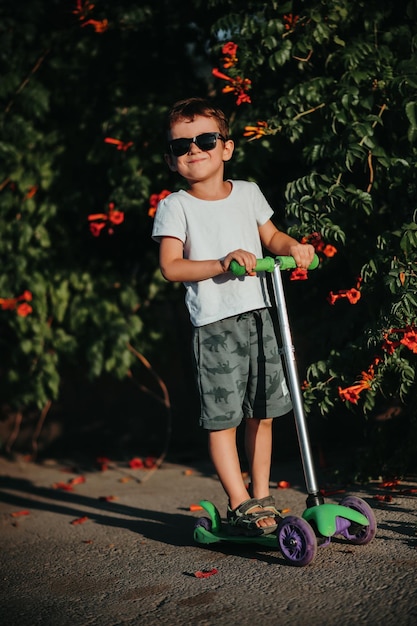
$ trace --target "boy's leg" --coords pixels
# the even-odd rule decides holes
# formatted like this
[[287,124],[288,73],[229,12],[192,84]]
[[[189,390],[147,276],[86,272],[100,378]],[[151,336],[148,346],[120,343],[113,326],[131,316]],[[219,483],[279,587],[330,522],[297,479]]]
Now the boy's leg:
[[[267,498],[269,495],[269,486],[271,466],[272,450],[272,428],[273,420],[269,418],[264,419],[248,418],[245,423],[245,450],[249,465],[251,477],[252,493],[253,497],[257,499]],[[272,511],[270,517],[262,521],[262,526],[272,526],[276,524],[276,520]]]
[[[236,439],[236,428],[232,428],[215,431],[209,431],[209,450],[212,461],[220,481],[229,499],[229,505],[231,509],[237,508],[244,502],[250,498],[242,474],[238,453]],[[276,525],[275,518],[272,516],[267,518],[258,520],[257,525],[261,528]],[[268,475],[267,484],[269,489],[269,470]],[[262,511],[261,506],[258,511]],[[260,445],[258,450],[261,451]],[[256,512],[257,508],[252,511]]]
[[250,497],[244,482],[241,470],[236,441],[236,428],[213,431],[209,431],[209,452],[217,474],[224,489],[229,499],[229,505],[233,510]]
[[272,448],[272,419],[260,419],[250,418],[245,420],[245,449],[251,475],[252,493],[253,497],[258,499],[263,498],[269,495],[269,486],[271,466]]

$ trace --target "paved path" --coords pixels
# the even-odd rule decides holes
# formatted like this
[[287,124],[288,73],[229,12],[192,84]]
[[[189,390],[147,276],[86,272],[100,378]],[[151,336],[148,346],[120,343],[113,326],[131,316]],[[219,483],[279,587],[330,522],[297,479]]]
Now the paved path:
[[[208,464],[185,466],[167,463],[156,471],[133,470],[122,462],[103,472],[90,467],[71,467],[62,463],[37,464],[20,461],[11,462],[0,457],[0,525],[1,529],[0,574],[0,622],[6,626],[157,626],[250,626],[257,624],[296,626],[340,626],[365,624],[369,626],[414,626],[417,622],[417,484],[407,480],[389,490],[377,482],[348,491],[363,498],[373,506],[378,523],[377,536],[367,546],[355,546],[335,537],[328,547],[319,548],[314,562],[302,568],[288,566],[279,552],[224,544],[206,547],[193,542],[193,521],[202,514],[189,509],[202,498],[212,500],[223,514],[225,507],[224,495]],[[279,506],[301,516],[305,506],[305,488],[300,468],[292,466],[273,467],[271,487]],[[207,578],[197,578],[195,572],[218,571]],[[276,489],[280,480],[289,481],[291,488]],[[325,501],[336,501],[342,496],[334,494]]]

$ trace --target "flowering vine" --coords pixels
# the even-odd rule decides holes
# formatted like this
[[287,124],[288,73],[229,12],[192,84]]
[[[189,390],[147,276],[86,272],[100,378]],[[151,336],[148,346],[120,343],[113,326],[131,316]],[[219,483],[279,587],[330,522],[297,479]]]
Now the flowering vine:
[[290,281],[307,280],[308,278],[308,270],[300,268],[296,268],[290,272]]
[[[318,253],[326,257],[333,257],[337,253],[337,249],[333,246],[329,244],[325,244],[320,233],[314,232],[309,235],[305,236],[301,239],[301,243],[306,244],[312,244],[317,254]],[[308,270],[297,268],[291,272],[290,277],[290,281],[301,280],[308,280]]]
[[126,151],[131,147],[134,145],[132,141],[126,142],[124,142],[118,139],[110,137],[107,137],[104,139],[105,143],[111,144],[116,146],[118,151]]
[[108,28],[108,21],[107,19],[99,20],[95,20],[91,19],[86,21],[81,25],[83,26],[92,25],[96,33],[101,33],[105,32]]
[[245,102],[247,103],[251,103],[251,99],[247,92],[250,88],[252,82],[248,79],[239,77],[233,78],[221,72],[215,67],[212,71],[213,75],[218,78],[229,82],[230,84],[225,86],[222,90],[223,93],[228,93],[233,92],[237,97],[236,104],[239,105]]
[[287,14],[283,16],[284,26],[285,30],[289,31],[294,29],[297,24],[299,20],[299,15]]
[[[308,243],[312,245],[317,253],[326,257],[331,258],[337,254],[337,250],[335,246],[325,243],[320,233],[316,232],[302,238],[301,243]],[[343,289],[336,292],[331,291],[327,298],[328,302],[333,306],[340,299],[346,298],[350,304],[356,304],[361,297],[360,286],[362,280],[359,276],[355,287],[348,289]]]
[[[404,328],[394,328],[384,332],[383,337],[382,350],[390,355],[394,354],[395,350],[403,346],[407,348],[416,355],[417,353],[417,329],[414,325],[409,325]],[[367,371],[362,372],[360,380],[354,384],[345,388],[338,387],[339,396],[341,399],[357,405],[359,397],[362,392],[371,388],[371,383],[375,376],[375,368],[381,363],[382,359],[376,356]],[[396,338],[390,339],[391,335],[396,335]]]
[[87,0],[76,0],[76,7],[73,11],[73,14],[77,16],[80,22],[82,27],[90,25],[93,27],[96,33],[101,33],[105,32],[108,28],[108,20],[106,19],[101,20],[89,19],[89,16],[94,9],[95,5]]
[[30,314],[33,310],[30,304],[28,303],[32,301],[32,293],[26,289],[20,296],[13,298],[0,298],[0,306],[2,310],[16,310],[17,315],[24,317]]
[[36,194],[37,193],[39,188],[38,185],[33,185],[28,191],[24,197],[23,200],[27,200],[33,198]]
[[[233,93],[237,96],[236,103],[238,106],[243,103],[251,103],[251,99],[248,93],[247,93],[251,87],[251,83],[250,79],[239,77],[241,76],[230,76],[215,68],[211,71],[215,77],[228,82],[229,84],[222,88],[222,93]],[[238,60],[236,54],[238,46],[233,42],[228,42],[222,47],[223,61],[223,69],[234,69]]]
[[236,55],[238,46],[233,42],[228,42],[222,47],[223,61],[223,67],[226,69],[233,67],[237,64],[238,60]]
[[115,206],[113,202],[108,205],[109,209],[108,213],[101,213],[91,214],[88,216],[88,220],[90,223],[90,231],[94,237],[98,237],[103,229],[107,225],[108,227],[107,233],[111,236],[114,232],[113,225],[117,225],[121,224],[124,220],[124,212],[115,210]]
[[301,243],[308,243],[312,245],[317,253],[321,254],[326,257],[333,257],[337,253],[337,249],[333,245],[325,243],[320,233],[314,232],[309,235],[302,238]]
[[362,279],[359,277],[357,281],[356,286],[350,289],[343,289],[336,292],[330,291],[327,299],[330,304],[333,305],[340,299],[346,298],[350,304],[356,304],[359,300],[361,298],[361,294],[359,289]]
[[94,8],[94,4],[93,4],[87,0],[76,0],[76,8],[73,10],[73,14],[77,15],[79,20],[82,21],[86,20]]
[[349,402],[355,404],[357,404],[360,395],[363,391],[371,388],[371,382],[375,376],[375,370],[373,365],[380,361],[376,359],[373,364],[371,364],[367,371],[362,371],[360,380],[356,383],[348,387],[344,388],[339,387],[338,392],[341,399]]
[[245,126],[243,136],[249,138],[249,142],[254,140],[259,139],[268,134],[269,134],[269,130],[268,123],[264,121],[257,121],[256,125],[249,125]]
[[[389,354],[393,354],[397,348],[403,345],[409,349],[414,353],[417,354],[417,329],[411,325],[404,328],[396,328],[388,330],[384,335],[384,342],[382,346],[382,349]],[[401,339],[390,339],[389,336],[394,335],[402,335]]]
[[151,195],[149,200],[150,206],[148,211],[148,215],[152,218],[154,218],[156,213],[157,207],[160,201],[172,193],[168,190],[164,190],[157,194],[156,193]]

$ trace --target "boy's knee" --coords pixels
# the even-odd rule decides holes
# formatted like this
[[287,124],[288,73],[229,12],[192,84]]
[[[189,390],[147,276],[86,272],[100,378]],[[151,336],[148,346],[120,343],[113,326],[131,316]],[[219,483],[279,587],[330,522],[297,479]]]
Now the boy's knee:
[[272,427],[273,419],[274,418],[248,418],[246,421],[246,426],[250,428],[256,429],[256,430],[260,428],[264,429],[268,429]]
[[271,428],[272,426],[273,420],[274,419],[270,418],[259,419],[260,427],[267,429]]

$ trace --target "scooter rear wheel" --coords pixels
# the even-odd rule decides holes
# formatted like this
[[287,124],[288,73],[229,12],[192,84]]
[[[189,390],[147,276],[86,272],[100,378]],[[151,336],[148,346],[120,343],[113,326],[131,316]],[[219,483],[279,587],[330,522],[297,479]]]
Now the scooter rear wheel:
[[201,517],[196,520],[194,527],[195,528],[201,527],[208,531],[212,530],[212,520],[206,517]]
[[358,497],[354,496],[347,496],[339,503],[343,506],[356,510],[365,516],[369,523],[368,526],[360,526],[356,524],[353,524],[342,532],[342,534],[351,544],[363,545],[369,543],[373,538],[375,536],[377,525],[376,519],[372,509],[365,501]]
[[308,522],[302,518],[295,516],[286,516],[280,522],[276,531],[278,542],[282,555],[289,564],[300,567],[308,565],[315,557],[317,550],[317,540],[313,529]]

